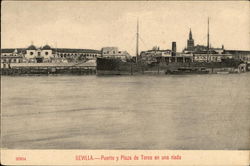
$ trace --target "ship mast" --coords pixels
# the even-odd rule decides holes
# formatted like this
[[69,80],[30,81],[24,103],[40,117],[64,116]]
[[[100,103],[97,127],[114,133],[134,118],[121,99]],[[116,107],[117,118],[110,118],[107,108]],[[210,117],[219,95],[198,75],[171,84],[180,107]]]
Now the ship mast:
[[136,62],[138,62],[139,50],[139,22],[137,18],[137,27],[136,40]]
[[209,37],[210,37],[209,34],[209,16],[208,18],[208,27],[207,31],[208,29],[207,34],[207,63],[209,60],[209,54],[208,56],[210,48]]
[[209,41],[209,36],[210,38],[209,33],[209,16],[208,18],[208,27],[207,40],[207,48],[209,51],[209,44],[210,46]]

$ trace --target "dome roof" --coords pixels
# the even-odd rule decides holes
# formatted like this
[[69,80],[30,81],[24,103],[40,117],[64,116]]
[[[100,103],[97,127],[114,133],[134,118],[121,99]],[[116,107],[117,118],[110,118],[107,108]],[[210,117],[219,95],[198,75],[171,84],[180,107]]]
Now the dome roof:
[[44,45],[46,46],[42,47],[43,50],[50,50],[52,48],[48,45]]
[[34,45],[30,45],[27,49],[28,50],[36,50],[36,47]]

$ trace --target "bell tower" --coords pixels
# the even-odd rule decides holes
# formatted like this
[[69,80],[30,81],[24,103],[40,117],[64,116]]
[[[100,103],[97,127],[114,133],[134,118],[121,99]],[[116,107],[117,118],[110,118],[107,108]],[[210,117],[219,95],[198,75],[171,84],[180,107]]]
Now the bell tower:
[[194,49],[194,40],[193,40],[191,28],[190,27],[189,38],[187,41],[187,50],[189,51],[193,51]]

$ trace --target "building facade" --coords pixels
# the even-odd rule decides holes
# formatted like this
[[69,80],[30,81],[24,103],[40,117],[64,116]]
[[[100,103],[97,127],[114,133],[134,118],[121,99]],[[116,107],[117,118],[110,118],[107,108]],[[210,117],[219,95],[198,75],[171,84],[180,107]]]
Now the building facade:
[[121,51],[117,48],[119,47],[103,47],[101,50],[101,56],[104,57],[116,58],[127,59],[131,58],[131,55],[126,51]]
[[234,55],[234,57],[239,59],[249,64],[250,64],[250,51],[242,50],[224,50],[224,53]]
[[140,57],[144,60],[150,63],[157,62],[165,63],[165,64],[173,62],[192,62],[193,58],[191,57],[193,56],[192,54],[188,54],[180,53],[176,52],[176,42],[172,42],[172,50],[168,49],[161,50],[160,48],[156,46],[151,49],[152,50],[143,51],[141,52]]
[[29,46],[26,50],[26,54],[24,56],[24,61],[27,60],[29,61],[27,62],[35,62],[39,63],[46,62],[50,62],[51,58],[54,56],[53,53],[52,48],[50,46],[46,45],[43,47],[37,48],[33,45]]
[[30,47],[25,48],[21,48],[13,49],[15,48],[5,49],[1,49],[1,67],[5,67],[9,65],[7,64],[14,63],[61,63],[74,62],[78,62],[90,60],[95,60],[96,58],[97,57],[101,55],[101,51],[97,50],[89,49],[80,49],[58,48],[53,48],[48,45],[46,45],[42,47],[37,47],[33,45],[28,46]]
[[10,63],[22,63],[23,61],[23,60],[25,53],[23,49],[17,48],[19,49],[1,49],[1,68],[10,68]]

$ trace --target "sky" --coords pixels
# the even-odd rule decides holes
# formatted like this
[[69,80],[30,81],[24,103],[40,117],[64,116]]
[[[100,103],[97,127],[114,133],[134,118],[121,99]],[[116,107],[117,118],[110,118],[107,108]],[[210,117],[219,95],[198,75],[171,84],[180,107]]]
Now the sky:
[[136,39],[136,30],[137,18],[139,21],[139,36],[140,34],[139,47],[139,51],[151,49],[154,46],[158,46],[162,49],[171,49],[171,41],[177,41],[177,50],[181,51],[186,45],[190,28],[192,29],[193,37],[196,44],[202,44],[206,45],[207,39],[207,19],[210,18],[210,39],[212,47],[220,47],[224,44],[225,49],[250,50],[250,2],[244,1],[234,2],[236,1],[217,2],[201,1],[182,1],[184,2],[172,1],[167,2],[161,1],[121,1],[117,2],[111,1],[97,1],[93,2],[73,1],[44,1],[23,1],[21,2],[15,1],[2,2],[1,19],[1,48],[25,48],[32,44],[39,46],[47,44],[53,47],[62,48],[75,48],[96,49],[100,50],[102,47],[115,46],[122,50],[127,50],[131,55],[135,55]]

